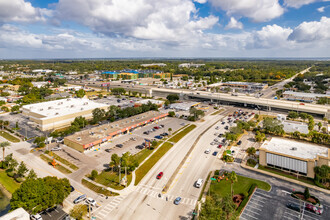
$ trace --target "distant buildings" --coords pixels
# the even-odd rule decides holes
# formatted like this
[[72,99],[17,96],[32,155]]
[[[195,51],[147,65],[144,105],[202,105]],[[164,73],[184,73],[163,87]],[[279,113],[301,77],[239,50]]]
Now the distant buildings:
[[159,67],[164,67],[167,65],[163,63],[152,63],[150,64],[141,64],[141,66],[146,67],[158,66]]
[[39,88],[40,88],[49,84],[49,82],[32,82],[33,86]]
[[36,123],[40,130],[44,131],[49,130],[56,129],[64,127],[69,126],[74,119],[79,116],[83,116],[87,119],[92,119],[92,111],[98,107],[107,111],[108,105],[103,104],[94,102],[88,99],[68,98],[69,99],[64,99],[34,104],[26,105],[22,107],[22,111],[23,115],[27,116],[32,121]]
[[261,83],[243,82],[230,81],[228,82],[224,82],[220,85],[223,87],[228,87],[235,88],[243,92],[253,92],[262,90],[268,87],[268,85],[266,84]]
[[53,72],[53,70],[45,69],[46,70],[42,69],[36,69],[31,71],[34,73],[49,73]]
[[188,68],[193,67],[198,68],[205,65],[206,64],[200,64],[186,63],[181,63],[183,64],[179,64],[178,67],[181,68]]
[[325,94],[307,93],[301,92],[285,91],[283,94],[283,98],[292,101],[310,102],[314,102],[318,100],[319,98],[324,97],[330,98],[330,96],[329,94]]
[[269,141],[265,141],[259,150],[259,157],[260,165],[272,167],[278,169],[299,175],[306,176],[310,178],[314,178],[314,166],[330,165],[330,152],[328,148],[319,146],[315,144],[310,144],[305,142],[301,142],[279,138],[274,137]]

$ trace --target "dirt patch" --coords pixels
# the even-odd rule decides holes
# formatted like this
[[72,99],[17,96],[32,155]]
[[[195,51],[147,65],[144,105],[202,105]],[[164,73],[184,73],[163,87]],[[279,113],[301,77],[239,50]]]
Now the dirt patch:
[[306,200],[304,195],[302,194],[294,194],[301,199],[309,202],[314,204],[318,202],[313,198],[311,197]]
[[245,197],[239,194],[233,196],[233,201],[238,208],[239,206],[243,200],[244,198]]

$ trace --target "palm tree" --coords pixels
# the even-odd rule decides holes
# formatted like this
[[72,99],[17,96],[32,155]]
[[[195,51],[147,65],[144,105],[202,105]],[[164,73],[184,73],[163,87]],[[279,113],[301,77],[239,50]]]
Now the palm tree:
[[238,179],[237,178],[237,174],[233,171],[232,171],[229,176],[229,180],[231,181],[231,195],[233,198],[233,184],[235,181],[236,183]]
[[5,126],[9,126],[9,121],[4,121],[3,124]]
[[0,120],[0,125],[3,130],[3,127],[4,121],[2,120]]
[[6,142],[1,142],[0,145],[1,149],[2,147],[3,153],[3,160],[1,161],[5,161],[4,160],[5,155],[4,157],[5,154],[5,148],[11,145],[8,141],[4,141]]

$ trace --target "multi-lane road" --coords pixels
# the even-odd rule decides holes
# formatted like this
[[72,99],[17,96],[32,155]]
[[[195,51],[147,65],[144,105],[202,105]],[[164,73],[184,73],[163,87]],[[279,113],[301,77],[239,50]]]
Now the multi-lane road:
[[[213,169],[212,165],[217,157],[213,156],[212,152],[217,149],[215,145],[211,147],[210,143],[214,138],[214,123],[222,119],[224,115],[228,114],[229,110],[225,110],[221,115],[211,116],[206,116],[205,121],[196,123],[197,127],[189,133],[173,146],[169,152],[161,158],[158,162],[148,173],[137,186],[132,189],[132,192],[123,198],[120,203],[113,204],[111,209],[107,212],[100,209],[96,211],[95,216],[100,219],[177,219],[181,217],[189,217],[194,209],[201,191],[201,188],[194,187],[195,181],[199,178],[205,179],[211,169]],[[180,164],[191,148],[193,144],[200,134],[207,129],[207,131],[199,140],[185,162],[181,167]],[[175,177],[166,193],[161,192],[179,165],[181,168]],[[177,197],[181,197],[183,201],[178,205],[174,205],[173,200]],[[164,176],[160,180],[156,179],[156,175],[160,172],[164,172]],[[205,148],[212,148],[211,154],[204,154]],[[217,132],[225,132],[220,130]]]

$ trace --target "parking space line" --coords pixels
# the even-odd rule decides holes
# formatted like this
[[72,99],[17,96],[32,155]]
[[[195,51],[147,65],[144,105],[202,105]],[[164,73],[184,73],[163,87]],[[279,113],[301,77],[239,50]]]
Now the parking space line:
[[311,214],[313,213],[305,212],[304,213],[304,217],[303,215],[304,219],[306,217],[316,220],[318,220],[318,219],[308,215],[305,213]]
[[263,205],[258,204],[260,203],[256,203],[253,201],[249,201],[255,205],[260,206],[262,209]]
[[263,197],[255,194],[253,195],[262,199],[266,200],[267,199]]
[[296,215],[295,215],[292,213],[286,211],[286,212],[283,213],[286,214],[296,217],[298,216]]
[[[252,210],[249,209],[251,208],[249,205],[248,208],[247,206],[245,210],[251,212],[255,214],[260,215],[260,213],[258,213]],[[260,209],[257,210],[262,211]]]
[[265,194],[258,191],[254,191],[256,192],[254,193],[258,195],[259,194],[266,197],[271,198],[273,197],[270,196]]
[[244,214],[255,219],[259,219],[255,217],[248,214],[244,212]]
[[255,209],[261,211],[263,211],[261,209],[251,206],[246,207],[248,208]]
[[257,199],[253,198],[249,201],[260,203],[263,203],[264,205],[265,201],[263,201]]

